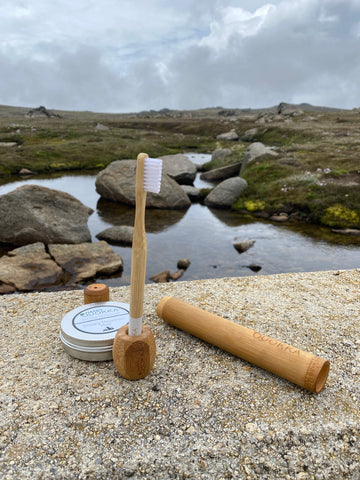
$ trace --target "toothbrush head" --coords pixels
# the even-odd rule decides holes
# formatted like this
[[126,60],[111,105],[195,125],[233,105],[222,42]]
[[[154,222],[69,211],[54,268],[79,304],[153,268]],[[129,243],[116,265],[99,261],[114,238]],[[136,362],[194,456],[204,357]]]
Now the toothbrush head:
[[161,183],[162,167],[162,160],[158,158],[151,158],[147,157],[144,161],[143,189],[147,192],[158,193],[160,192]]

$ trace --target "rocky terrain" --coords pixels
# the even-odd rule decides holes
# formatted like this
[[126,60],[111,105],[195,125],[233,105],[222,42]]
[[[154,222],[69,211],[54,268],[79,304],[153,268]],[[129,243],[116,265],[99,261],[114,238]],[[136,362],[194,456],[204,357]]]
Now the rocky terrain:
[[[87,112],[52,112],[42,106],[33,110],[0,106],[0,184],[18,176],[44,172],[93,169],[98,172],[95,187],[98,194],[105,199],[133,206],[135,202],[135,159],[140,150],[163,159],[164,170],[160,195],[148,195],[147,207],[165,209],[186,209],[195,201],[203,202],[210,207],[236,210],[240,215],[265,218],[275,222],[309,222],[327,227],[340,234],[351,236],[353,243],[360,244],[360,110],[347,111],[304,105],[298,106],[281,103],[275,107],[263,110],[214,108],[195,111],[154,111],[129,114],[103,114]],[[0,244],[18,247],[36,243],[36,252],[19,248],[0,258],[0,290],[4,292],[42,288],[60,282],[74,284],[97,273],[112,273],[122,268],[121,257],[106,267],[108,260],[97,258],[97,266],[84,272],[83,265],[93,263],[94,256],[87,221],[92,210],[63,192],[28,185],[0,197]],[[198,167],[186,155],[187,151],[212,153],[211,161],[202,166],[201,178],[212,182],[213,188],[200,190],[192,186]],[[129,224],[120,230],[97,233],[102,243],[129,244]],[[64,248],[73,244],[84,245],[71,257],[61,263],[51,252],[58,243]],[[31,267],[38,278],[38,283],[28,277],[29,255],[35,258],[40,251],[39,261]],[[22,267],[26,278],[18,279]],[[45,264],[51,270],[46,273]]]

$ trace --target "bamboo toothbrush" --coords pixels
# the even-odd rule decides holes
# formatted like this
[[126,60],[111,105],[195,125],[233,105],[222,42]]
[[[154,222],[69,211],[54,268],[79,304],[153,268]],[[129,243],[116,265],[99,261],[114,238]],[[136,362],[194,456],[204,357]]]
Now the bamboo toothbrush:
[[159,193],[161,182],[162,160],[150,158],[144,153],[140,153],[137,158],[136,177],[136,199],[135,217],[132,250],[129,324],[119,329],[115,337],[113,347],[113,357],[116,368],[122,377],[133,380],[145,377],[150,372],[154,362],[156,349],[154,337],[149,327],[143,324],[143,307],[147,249],[147,243],[145,229],[145,212],[147,192]]

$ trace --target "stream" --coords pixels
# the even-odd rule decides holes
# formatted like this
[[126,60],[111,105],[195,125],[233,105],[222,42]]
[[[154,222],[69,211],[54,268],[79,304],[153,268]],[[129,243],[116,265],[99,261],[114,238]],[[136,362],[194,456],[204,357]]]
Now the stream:
[[[147,281],[152,276],[164,270],[177,272],[177,260],[186,257],[191,260],[191,264],[181,279],[186,280],[294,272],[345,269],[360,267],[360,237],[350,237],[332,233],[326,228],[304,224],[293,225],[287,224],[277,224],[263,220],[249,220],[234,212],[227,210],[211,209],[199,203],[194,203],[186,210],[146,210],[146,226],[148,246],[147,267]],[[7,193],[24,184],[35,184],[69,193],[94,210],[88,222],[93,241],[97,241],[96,234],[113,225],[133,225],[134,209],[102,199],[95,190],[95,182],[96,174],[84,172],[61,173],[49,175],[39,175],[23,178],[2,179],[0,186],[0,195]],[[113,250],[123,258],[124,270],[121,275],[107,279],[105,283],[110,286],[128,285],[130,281],[131,248],[112,245]],[[241,255],[232,246],[235,240],[255,240],[255,245]],[[200,164],[209,160],[211,155],[197,154],[187,154],[194,163]],[[201,188],[214,185],[200,180],[198,175],[194,185]],[[254,272],[250,267],[254,265],[260,267],[258,272]]]

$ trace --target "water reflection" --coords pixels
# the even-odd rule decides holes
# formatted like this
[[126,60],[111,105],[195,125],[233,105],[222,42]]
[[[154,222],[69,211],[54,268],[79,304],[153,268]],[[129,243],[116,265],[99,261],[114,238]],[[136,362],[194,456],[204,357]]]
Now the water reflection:
[[[352,235],[343,235],[333,232],[328,228],[316,225],[312,225],[305,222],[297,221],[293,223],[290,220],[289,222],[276,224],[276,228],[306,236],[316,241],[324,241],[336,245],[360,246],[360,236]],[[254,221],[254,218],[243,214],[234,212],[230,210],[223,210],[209,207],[209,209],[216,218],[229,227],[234,227],[240,224],[245,225],[263,224],[274,225],[270,220],[259,219]]]
[[216,218],[225,225],[230,227],[234,227],[240,224],[249,224],[254,222],[254,219],[245,216],[233,211],[229,209],[220,209],[211,207],[207,207],[212,214]]

